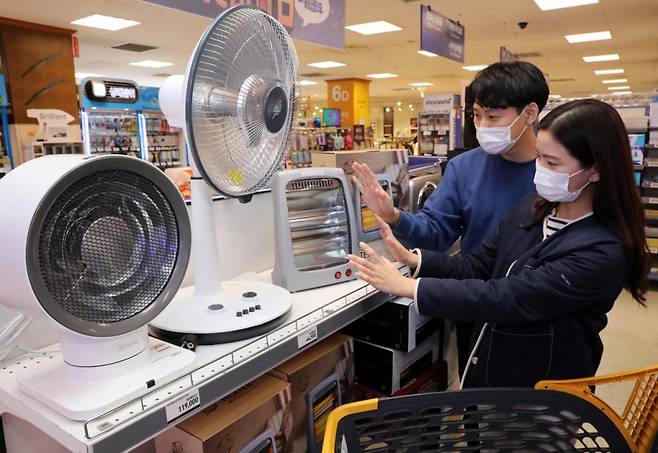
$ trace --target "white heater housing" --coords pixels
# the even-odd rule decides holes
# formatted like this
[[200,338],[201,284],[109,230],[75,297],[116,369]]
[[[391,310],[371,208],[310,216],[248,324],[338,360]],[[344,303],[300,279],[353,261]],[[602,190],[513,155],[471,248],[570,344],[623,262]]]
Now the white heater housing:
[[3,252],[0,267],[3,283],[0,303],[32,315],[48,318],[59,327],[63,360],[57,366],[18,382],[24,391],[72,419],[83,420],[99,415],[189,371],[194,363],[194,353],[175,347],[149,346],[146,324],[166,307],[181,283],[189,259],[190,227],[185,205],[178,190],[164,174],[150,164],[132,157],[67,155],[42,157],[19,166],[0,181],[0,212],[4,213],[0,247]]

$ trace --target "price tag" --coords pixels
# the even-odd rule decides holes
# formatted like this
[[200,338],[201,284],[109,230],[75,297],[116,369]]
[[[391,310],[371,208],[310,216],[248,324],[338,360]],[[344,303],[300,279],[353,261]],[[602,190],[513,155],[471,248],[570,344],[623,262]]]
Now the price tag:
[[300,349],[306,345],[318,339],[318,335],[317,326],[313,326],[313,327],[309,329],[304,331],[297,336],[298,342],[298,348]]
[[166,406],[166,418],[168,423],[184,415],[200,405],[199,389],[196,389],[187,393],[180,398],[171,403]]

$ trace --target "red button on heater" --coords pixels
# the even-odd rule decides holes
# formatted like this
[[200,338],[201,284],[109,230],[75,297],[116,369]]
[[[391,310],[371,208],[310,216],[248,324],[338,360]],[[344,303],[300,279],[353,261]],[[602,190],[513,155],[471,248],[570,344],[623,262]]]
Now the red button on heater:
[[336,272],[335,275],[335,279],[340,279],[341,277],[341,272]]
[[353,274],[352,273],[351,269],[347,269],[345,273],[346,276],[349,277]]

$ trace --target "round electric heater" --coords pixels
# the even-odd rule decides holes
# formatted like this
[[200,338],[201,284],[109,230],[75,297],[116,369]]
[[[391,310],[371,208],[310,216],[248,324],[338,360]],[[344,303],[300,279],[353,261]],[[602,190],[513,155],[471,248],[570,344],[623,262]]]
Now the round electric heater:
[[189,258],[191,234],[185,203],[174,184],[158,169],[138,159],[121,156],[86,157],[81,155],[39,157],[18,167],[0,181],[0,212],[6,213],[0,242],[3,258],[0,262],[0,273],[8,284],[3,286],[2,303],[37,316],[45,316],[59,327],[63,361],[45,361],[29,376],[19,378],[19,387],[32,396],[72,419],[87,420],[122,404],[191,370],[194,360],[193,352],[148,338],[146,325],[166,307],[181,284]]
[[150,324],[151,334],[176,344],[211,344],[236,341],[265,333],[284,322],[291,307],[292,297],[287,290],[269,283],[236,281],[220,282],[212,202],[204,181],[222,195],[248,201],[253,193],[267,188],[274,173],[279,170],[289,146],[290,134],[293,125],[297,71],[297,58],[292,41],[284,27],[267,13],[250,6],[237,6],[226,11],[211,23],[198,43],[184,77],[174,76],[166,80],[160,90],[160,104],[171,125],[184,128],[192,160],[192,250],[195,272],[195,286],[180,290],[173,302]]

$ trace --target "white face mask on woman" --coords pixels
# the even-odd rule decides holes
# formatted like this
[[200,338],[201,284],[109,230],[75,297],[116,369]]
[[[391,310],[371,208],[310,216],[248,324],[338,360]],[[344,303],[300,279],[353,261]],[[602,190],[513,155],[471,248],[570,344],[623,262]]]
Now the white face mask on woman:
[[536,162],[536,173],[534,178],[537,194],[543,198],[550,202],[571,202],[577,199],[585,188],[592,182],[588,180],[586,184],[572,193],[568,190],[570,178],[583,172],[584,169],[572,174],[559,173],[542,166]]
[[528,124],[527,124],[518,136],[514,139],[511,138],[511,128],[521,117],[527,108],[527,105],[515,120],[509,126],[497,127],[476,127],[476,136],[479,143],[486,153],[493,155],[498,155],[506,153],[508,151],[516,144],[527,128]]

